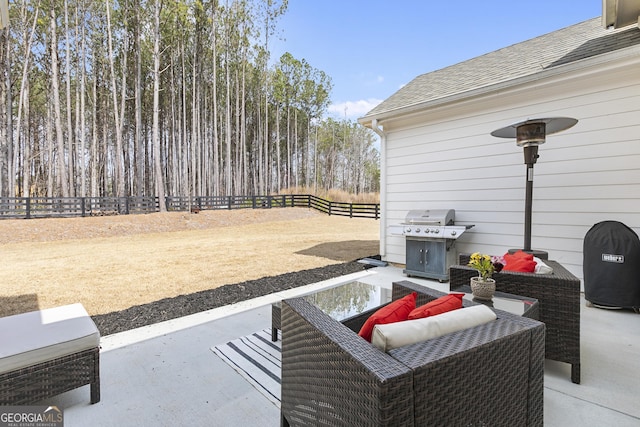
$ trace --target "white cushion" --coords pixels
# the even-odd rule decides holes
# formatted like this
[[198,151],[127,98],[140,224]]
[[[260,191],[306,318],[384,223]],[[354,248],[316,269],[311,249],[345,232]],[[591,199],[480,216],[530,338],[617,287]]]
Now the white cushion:
[[547,265],[540,259],[538,257],[534,257],[534,262],[535,260],[536,264],[534,271],[535,274],[551,274],[553,273],[553,269]]
[[424,318],[374,326],[372,337],[372,344],[376,347],[385,352],[395,348],[439,337],[447,334],[487,323],[496,319],[495,313],[488,307],[484,305],[477,305],[471,307],[463,308],[425,318]]
[[82,305],[78,303],[70,305],[26,313],[0,318],[0,372],[8,372],[85,350],[98,347],[100,338],[99,331]]

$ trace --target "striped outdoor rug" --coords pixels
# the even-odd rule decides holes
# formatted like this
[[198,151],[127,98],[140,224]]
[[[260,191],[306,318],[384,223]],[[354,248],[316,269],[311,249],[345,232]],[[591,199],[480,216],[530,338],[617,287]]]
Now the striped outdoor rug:
[[276,342],[271,342],[271,329],[267,329],[236,339],[225,344],[212,347],[212,351],[244,377],[250,383],[278,407],[280,407],[281,375],[281,339]]

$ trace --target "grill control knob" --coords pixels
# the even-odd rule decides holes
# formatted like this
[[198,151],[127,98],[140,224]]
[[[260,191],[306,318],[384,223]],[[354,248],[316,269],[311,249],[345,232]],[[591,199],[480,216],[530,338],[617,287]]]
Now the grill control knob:
[[415,232],[416,230],[416,233],[418,233],[420,232],[420,228],[416,228]]
[[411,232],[411,228],[409,227],[408,227],[404,230],[408,233]]
[[454,230],[451,231],[451,236],[454,236],[458,233]]
[[439,229],[435,229],[434,231],[437,235],[440,231]]

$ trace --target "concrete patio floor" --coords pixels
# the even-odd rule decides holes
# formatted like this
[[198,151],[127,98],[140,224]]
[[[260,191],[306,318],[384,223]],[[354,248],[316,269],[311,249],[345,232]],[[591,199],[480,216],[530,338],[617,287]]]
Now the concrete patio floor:
[[[390,288],[393,281],[409,280],[443,291],[448,291],[448,283],[405,277],[399,268],[390,266],[374,268],[350,275],[134,330],[103,337],[101,357],[101,402],[90,406],[88,386],[64,394],[42,404],[56,405],[64,410],[65,427],[113,426],[279,426],[279,409],[211,351],[211,347],[271,326],[271,302],[356,279],[360,281]],[[582,383],[577,385],[570,382],[570,365],[548,360],[545,365],[544,413],[546,426],[640,426],[640,407],[637,397],[640,391],[640,315],[630,311],[600,309],[586,306],[583,298],[581,308]]]

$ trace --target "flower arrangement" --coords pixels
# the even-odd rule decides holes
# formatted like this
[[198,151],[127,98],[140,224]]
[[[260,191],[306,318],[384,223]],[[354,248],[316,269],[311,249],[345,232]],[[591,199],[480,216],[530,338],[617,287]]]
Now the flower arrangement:
[[502,263],[495,263],[491,256],[485,254],[481,254],[477,252],[470,255],[470,261],[468,265],[469,266],[477,270],[478,270],[481,280],[485,281],[492,278],[492,274],[496,271],[500,271],[502,267]]

